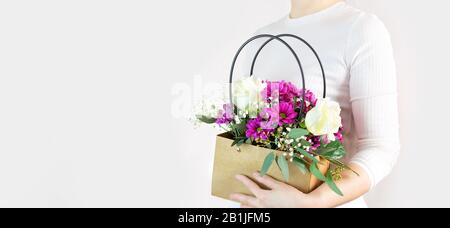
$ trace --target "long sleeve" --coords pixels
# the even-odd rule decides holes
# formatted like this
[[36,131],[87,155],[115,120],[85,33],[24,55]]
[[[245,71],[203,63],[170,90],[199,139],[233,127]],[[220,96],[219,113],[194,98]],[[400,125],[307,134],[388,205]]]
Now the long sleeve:
[[371,180],[371,188],[378,183],[390,173],[396,162],[399,154],[400,145],[399,140],[399,129],[397,95],[396,71],[392,47],[389,34],[387,30],[381,21],[373,15],[365,14],[360,16],[353,26],[348,42],[346,57],[346,61],[350,70],[350,100],[354,122],[354,130],[357,136],[356,147],[357,152],[350,161],[359,165],[366,170]]

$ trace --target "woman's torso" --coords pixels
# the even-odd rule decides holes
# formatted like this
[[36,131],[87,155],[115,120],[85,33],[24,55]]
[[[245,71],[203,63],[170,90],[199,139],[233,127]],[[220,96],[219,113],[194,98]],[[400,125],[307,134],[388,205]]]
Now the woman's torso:
[[[350,63],[347,62],[347,49],[353,23],[364,13],[343,3],[338,3],[330,8],[312,15],[297,19],[290,19],[286,17],[270,25],[258,30],[257,34],[269,34],[273,35],[284,34],[294,34],[304,39],[312,45],[319,55],[325,69],[327,92],[326,96],[339,103],[342,109],[341,115],[343,119],[345,147],[347,151],[347,160],[352,157],[356,150],[354,143],[356,138],[353,127],[353,119],[350,99],[349,82]],[[301,86],[301,74],[297,63],[293,55],[283,44],[274,40],[264,48],[259,57],[255,66],[254,77],[270,80],[286,80]],[[312,51],[304,44],[292,38],[282,38],[293,47],[299,56],[304,70],[306,82],[306,88],[312,91],[318,96],[323,96],[323,84],[320,66]],[[267,38],[250,44],[244,55],[245,59],[241,60],[245,74],[249,74],[251,64],[254,54]],[[362,197],[342,207],[368,207]]]

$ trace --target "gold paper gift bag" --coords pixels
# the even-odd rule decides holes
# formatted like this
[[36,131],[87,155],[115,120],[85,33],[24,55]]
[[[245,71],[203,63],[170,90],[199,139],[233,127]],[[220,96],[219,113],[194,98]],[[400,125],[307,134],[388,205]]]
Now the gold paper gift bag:
[[[249,195],[253,195],[249,191],[243,184],[235,179],[236,174],[240,174],[245,175],[251,178],[252,174],[260,169],[266,156],[273,151],[265,148],[245,144],[239,147],[241,151],[238,151],[236,147],[231,147],[233,142],[231,133],[225,133],[217,136],[212,185],[212,195],[229,200],[229,195],[233,193],[241,193]],[[310,173],[304,174],[293,164],[289,164],[289,169],[290,177],[288,182],[285,181],[279,169],[276,164],[273,163],[267,174],[268,175],[278,180],[288,184],[296,188],[305,193],[309,193],[318,187],[321,183],[315,176]],[[322,173],[326,173],[329,167],[329,163],[322,160],[318,167]],[[281,155],[281,151],[274,151],[279,155]]]

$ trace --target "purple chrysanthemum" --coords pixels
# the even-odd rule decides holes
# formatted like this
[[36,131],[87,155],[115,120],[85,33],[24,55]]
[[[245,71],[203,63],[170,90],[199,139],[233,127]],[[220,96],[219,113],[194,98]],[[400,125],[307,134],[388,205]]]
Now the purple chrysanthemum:
[[296,111],[294,109],[293,104],[286,102],[282,102],[281,104],[273,106],[272,108],[268,108],[261,112],[265,114],[264,118],[273,123],[280,126],[284,124],[290,124],[295,123],[296,119],[298,115]]
[[262,92],[262,96],[266,101],[270,102],[273,98],[278,97],[280,102],[292,102],[294,97],[299,97],[300,95],[300,91],[296,86],[289,82],[281,81],[276,82],[266,81],[267,86],[266,87]]
[[293,104],[285,102],[281,102],[279,106],[279,116],[280,124],[290,124],[295,123],[296,119],[298,115],[296,111],[294,109]]
[[228,124],[232,122],[234,118],[233,109],[231,105],[230,104],[226,104],[224,105],[223,106],[223,110],[220,110],[218,114],[218,119],[217,117],[216,124],[222,125],[220,124]]
[[267,140],[272,132],[273,132],[273,129],[267,129],[263,126],[265,121],[262,119],[260,118],[259,118],[248,121],[246,128],[247,126],[246,137],[249,138],[256,139]]

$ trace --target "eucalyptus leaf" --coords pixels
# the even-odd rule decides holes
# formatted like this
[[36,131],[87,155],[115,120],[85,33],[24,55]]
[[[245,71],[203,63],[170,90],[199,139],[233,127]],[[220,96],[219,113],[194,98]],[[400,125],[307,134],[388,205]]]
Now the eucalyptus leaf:
[[311,146],[311,143],[303,139],[301,139],[300,142],[301,145],[306,146]]
[[235,146],[239,146],[238,147],[244,144],[246,140],[246,139],[241,137],[237,137],[237,139],[236,137],[231,146],[231,147]]
[[296,129],[291,129],[291,130],[288,135],[288,137],[292,139],[296,139],[307,135],[309,134],[309,131],[305,129],[301,128],[294,128]]
[[340,149],[337,149],[333,151],[329,151],[325,153],[321,154],[323,156],[329,159],[332,159],[337,160],[341,159],[346,155],[346,151],[342,149],[338,148]]
[[270,152],[266,157],[263,163],[262,167],[260,171],[260,175],[263,176],[265,176],[269,170],[275,159],[275,154],[274,152]]
[[236,146],[239,147],[243,145],[244,143],[245,145],[245,140],[241,140],[237,142]]
[[318,148],[316,152],[323,157],[327,158],[329,160],[338,160],[343,158],[346,154],[346,152],[344,146],[338,141],[334,141],[328,144],[324,145],[323,145]]
[[296,165],[302,174],[307,174],[308,172],[308,171],[307,167],[305,163],[302,159],[295,157],[293,160],[294,165]]
[[300,148],[297,148],[296,150],[306,157],[313,161],[314,162],[319,163],[319,160],[318,160],[312,155],[306,151]]
[[337,194],[340,196],[344,196],[344,195],[340,189],[338,188],[332,177],[332,175],[330,171],[328,171],[327,174],[326,181],[325,181],[330,188],[332,190]]
[[283,176],[286,181],[289,181],[289,167],[287,162],[285,158],[283,157],[285,156],[278,156],[277,163],[281,171]]
[[318,168],[318,164],[317,162],[313,162],[310,167],[310,170],[313,175],[318,179],[324,182],[326,182],[327,179],[321,172]]
[[233,124],[230,126],[235,137],[245,137],[246,125],[247,124],[246,121],[243,121],[237,124]]
[[209,117],[202,115],[197,115],[196,118],[200,121],[207,124],[212,124],[216,123],[217,119],[215,118]]

